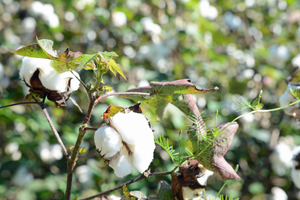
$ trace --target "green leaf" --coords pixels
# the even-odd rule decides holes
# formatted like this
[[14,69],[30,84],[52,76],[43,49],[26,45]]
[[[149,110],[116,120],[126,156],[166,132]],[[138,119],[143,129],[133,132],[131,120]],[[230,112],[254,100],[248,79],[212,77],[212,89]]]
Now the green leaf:
[[56,58],[57,57],[57,53],[52,49],[53,47],[53,43],[55,43],[51,40],[45,39],[38,40],[37,36],[36,38],[38,43],[40,47],[41,47],[45,54],[46,54],[50,57],[52,58]]
[[79,154],[83,154],[87,152],[87,148],[86,147],[82,147],[81,149],[80,147]]
[[108,63],[109,70],[116,76],[116,72],[117,72],[126,80],[127,80],[124,74],[120,65],[115,62],[115,60],[111,59],[110,60]]
[[19,49],[15,51],[13,51],[7,50],[10,51],[12,53],[22,56],[33,57],[38,58],[51,59],[52,57],[45,53],[41,47],[40,48],[39,44],[32,44],[27,46],[26,46]]
[[109,92],[113,90],[113,87],[109,85],[105,84],[105,89],[108,93]]
[[136,198],[131,196],[125,184],[124,184],[122,188],[123,192],[123,194],[130,200],[134,200],[138,198]]
[[173,193],[170,187],[170,186],[167,185],[164,181],[160,181],[160,187],[158,197],[157,199],[160,200],[174,200],[175,198]]
[[78,195],[77,194],[73,200],[77,200],[78,199]]
[[72,146],[69,148],[72,153],[74,149],[74,146]]
[[[93,62],[91,62],[94,58],[94,57],[98,55],[97,53],[95,54],[83,54],[76,58],[76,59],[72,61],[72,63],[76,63],[80,62],[79,70],[80,70],[84,67],[82,66],[87,66],[83,68],[86,70],[94,69],[95,65]],[[90,65],[87,65],[88,64]]]
[[159,119],[163,118],[165,113],[167,104],[172,103],[188,116],[192,117],[196,115],[200,112],[199,111],[193,99],[189,94],[206,94],[217,91],[218,89],[217,87],[208,90],[204,88],[199,89],[188,79],[182,79],[178,80],[169,82],[150,82],[150,86],[144,87],[135,88],[127,91],[128,92],[133,92],[148,93],[152,94],[151,97],[143,95],[137,94],[131,94],[121,95],[122,97],[132,99],[138,101],[142,101],[157,115]]
[[108,63],[113,57],[118,57],[118,55],[114,52],[100,52],[98,53],[105,61],[106,62]]

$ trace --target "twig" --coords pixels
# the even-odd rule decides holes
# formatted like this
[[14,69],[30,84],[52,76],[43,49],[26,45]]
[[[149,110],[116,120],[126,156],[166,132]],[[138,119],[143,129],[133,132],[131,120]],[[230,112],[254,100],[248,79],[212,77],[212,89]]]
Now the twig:
[[20,102],[18,103],[12,104],[5,106],[1,106],[0,109],[14,106],[28,104],[39,104],[39,102]]
[[109,96],[122,95],[138,95],[151,96],[151,95],[150,93],[134,92],[118,92],[114,93],[111,93],[100,96],[96,99],[95,104],[99,102],[100,100]]
[[50,117],[44,103],[40,102],[42,103],[38,103],[40,106],[50,126],[55,136],[63,151],[68,160],[70,159],[70,155],[69,155],[67,150],[58,133],[54,126]]
[[127,185],[126,186],[143,179],[146,178],[151,177],[149,176],[161,175],[165,175],[172,174],[176,168],[171,171],[167,172],[156,172],[148,174],[147,177],[143,174],[138,177],[135,178],[127,182],[121,184],[115,187],[105,191],[99,193],[85,198],[79,199],[82,200],[86,200],[101,196],[109,193],[115,190],[119,189],[123,187],[123,185]]
[[85,134],[88,129],[87,130],[85,126],[86,126],[90,120],[91,115],[95,104],[93,98],[90,102],[86,117],[85,118],[83,124],[84,125],[79,128],[79,134],[72,153],[71,157],[68,161],[68,167],[67,172],[68,170],[67,181],[67,185],[65,197],[66,200],[70,200],[71,196],[72,178],[74,169],[76,165],[76,162],[77,158],[79,155],[80,146],[83,140]]

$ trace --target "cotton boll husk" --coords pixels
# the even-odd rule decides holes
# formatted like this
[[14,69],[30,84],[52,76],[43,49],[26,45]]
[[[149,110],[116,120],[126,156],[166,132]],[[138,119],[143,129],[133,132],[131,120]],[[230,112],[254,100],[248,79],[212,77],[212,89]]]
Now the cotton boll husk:
[[114,170],[115,175],[121,178],[122,178],[127,175],[131,173],[132,169],[132,160],[127,151],[125,146],[123,145],[120,152],[120,155],[114,159],[110,161],[110,162],[109,166],[113,168]]
[[112,123],[113,125],[118,131],[121,135],[123,141],[129,144],[136,144],[140,143],[145,140],[146,137],[149,137],[149,135],[153,135],[152,131],[149,126],[148,122],[143,114],[136,113],[132,112],[128,113],[119,113],[112,117]]
[[101,127],[95,132],[95,134],[94,139],[96,147],[100,152],[101,150],[101,155],[104,156],[105,159],[108,159],[115,155],[121,149],[122,143],[119,133],[118,133],[111,127],[106,125]]
[[152,140],[150,140],[145,143],[141,145],[136,145],[132,157],[132,161],[133,167],[139,171],[141,173],[143,173],[149,166],[153,159],[153,154],[155,147],[154,141]]
[[19,73],[21,78],[23,78],[28,85],[30,85],[30,80],[33,74],[37,69],[38,68],[41,70],[40,75],[41,76],[48,75],[54,73],[56,73],[56,71],[50,66],[51,60],[47,59],[35,58],[28,57],[24,57],[22,60],[22,65]]

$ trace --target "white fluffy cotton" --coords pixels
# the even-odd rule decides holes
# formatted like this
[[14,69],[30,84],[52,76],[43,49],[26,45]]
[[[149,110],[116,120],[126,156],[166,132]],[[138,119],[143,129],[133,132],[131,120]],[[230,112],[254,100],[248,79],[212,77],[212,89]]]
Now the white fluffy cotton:
[[106,125],[101,127],[95,132],[95,134],[94,139],[96,147],[100,152],[101,150],[101,155],[104,155],[104,158],[108,159],[109,158],[113,156],[118,152],[119,152],[122,146],[122,141],[120,136],[118,132],[117,132],[111,127]]
[[[137,113],[131,112],[129,113],[119,113],[115,115],[111,118],[111,124],[114,128],[107,126],[103,126],[96,131],[95,136],[95,143],[98,150],[102,149],[101,153],[102,157],[106,152],[106,156],[103,158],[110,160],[110,165],[114,170],[115,174],[119,177],[123,177],[131,173],[132,167],[136,169],[141,173],[145,171],[149,166],[153,159],[153,155],[155,147],[154,139],[152,131],[148,124],[148,122],[144,115]],[[119,155],[111,160],[109,159],[119,151]]]
[[[53,90],[61,92],[67,92],[67,94],[69,94],[78,89],[80,84],[79,80],[70,72],[69,71],[59,74],[51,65],[52,60],[39,58],[24,57],[22,61],[22,65],[19,73],[21,78],[29,85],[30,85],[30,80],[34,72],[38,69],[40,70],[39,78],[41,82],[44,87],[50,90]],[[70,77],[71,79],[71,83],[68,91],[66,90],[67,88],[67,81]],[[77,72],[73,71],[74,74],[79,78],[80,78],[79,74]]]
[[116,159],[111,160],[109,166],[113,168],[114,170],[115,175],[121,178],[122,178],[127,175],[131,173],[132,171],[132,159],[130,155],[125,151],[127,151],[125,146],[124,145],[121,149],[120,154]]

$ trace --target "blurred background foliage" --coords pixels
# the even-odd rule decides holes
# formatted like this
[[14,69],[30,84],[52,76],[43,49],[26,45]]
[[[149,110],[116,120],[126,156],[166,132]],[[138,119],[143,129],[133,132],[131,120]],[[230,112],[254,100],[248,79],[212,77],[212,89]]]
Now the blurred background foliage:
[[[72,52],[93,53],[99,51],[115,51],[119,56],[116,60],[120,63],[128,80],[127,82],[120,77],[114,77],[110,74],[105,75],[106,82],[119,92],[135,87],[148,85],[150,81],[169,81],[186,78],[209,89],[218,86],[220,91],[207,95],[194,96],[198,105],[213,126],[216,112],[218,112],[217,124],[228,122],[241,114],[234,111],[235,104],[242,96],[253,100],[263,89],[262,100],[265,109],[279,107],[278,99],[285,90],[286,84],[284,80],[300,66],[298,56],[300,41],[300,2],[291,0],[163,0],[144,1],[138,0],[64,0],[43,1],[21,0],[0,0],[0,76],[1,106],[21,102],[29,90],[19,78],[18,70],[21,65],[21,57],[11,54],[7,49],[13,50],[32,43],[36,43],[35,37],[54,40],[54,49],[63,52],[68,46]],[[0,110],[0,199],[62,199],[66,185],[66,160],[42,112],[37,106],[33,106],[33,111],[22,105]],[[283,165],[276,168],[276,162],[269,158],[271,154],[277,153],[276,146],[279,140],[291,148],[300,144],[298,121],[279,111],[272,113],[258,113],[254,115],[248,115],[238,121],[240,126],[226,158],[233,166],[239,163],[240,167],[238,173],[243,180],[229,182],[223,193],[243,200],[272,198],[279,188],[283,189],[290,199],[299,199],[299,191],[291,180],[289,167]],[[78,159],[72,193],[84,197],[109,189],[140,174],[136,171],[122,180],[117,178],[109,167],[97,156],[93,140],[93,131],[86,134],[83,144],[89,151]],[[87,107],[87,97],[82,89],[71,95],[84,110],[83,114],[70,102],[64,108],[55,108],[54,103],[47,101],[54,124],[68,148],[75,144],[79,126],[83,121]],[[186,131],[190,122],[176,107],[169,105],[165,118],[158,123],[155,116],[147,107],[143,106],[144,114],[150,118],[156,134],[161,134],[169,138],[172,144],[178,147],[178,134],[180,130]],[[117,96],[101,102],[95,107],[90,126],[99,127],[103,122],[101,115],[109,105],[130,106],[135,103]],[[139,190],[150,196],[156,196],[160,180],[164,180],[170,184],[170,176],[154,177],[129,185],[128,190]],[[171,170],[174,166],[166,152],[157,146],[151,171],[162,171]],[[224,182],[215,174],[208,181],[208,193],[216,193]],[[92,71],[80,71],[81,78],[86,83],[92,79]],[[119,190],[113,193],[118,196],[122,195]]]

